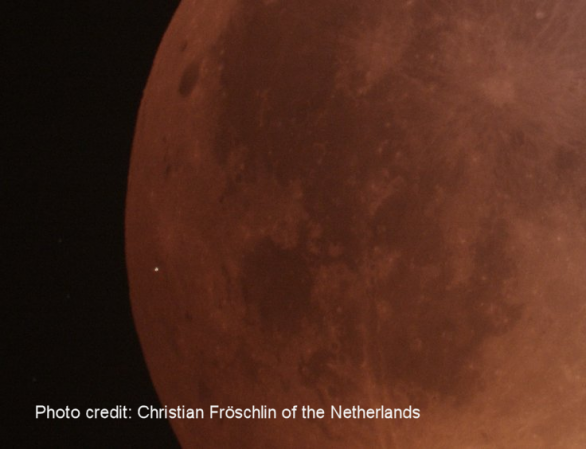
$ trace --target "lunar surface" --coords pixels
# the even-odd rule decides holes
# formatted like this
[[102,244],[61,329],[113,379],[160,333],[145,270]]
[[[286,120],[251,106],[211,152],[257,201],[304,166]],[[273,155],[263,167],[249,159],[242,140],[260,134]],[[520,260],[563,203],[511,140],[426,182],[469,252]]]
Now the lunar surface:
[[[183,0],[157,54],[140,109],[132,155],[127,206],[127,256],[133,314],[154,384],[164,405],[209,409],[209,405],[286,408],[306,405],[325,409],[325,419],[173,419],[171,423],[180,443],[186,448],[564,448],[586,448],[586,0]],[[420,419],[331,419],[331,405],[421,409]]]

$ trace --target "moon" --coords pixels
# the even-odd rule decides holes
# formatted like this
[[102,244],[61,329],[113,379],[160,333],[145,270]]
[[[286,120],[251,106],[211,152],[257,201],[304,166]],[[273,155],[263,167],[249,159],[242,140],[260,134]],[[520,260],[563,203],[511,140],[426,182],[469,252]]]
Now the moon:
[[[278,410],[305,405],[326,410],[325,419],[273,419],[269,420],[171,419],[172,426],[183,447],[382,448],[586,448],[586,30],[586,2],[579,0],[442,1],[398,0],[182,0],[158,51],[140,109],[131,158],[126,215],[126,249],[133,315],[154,385],[164,405],[207,409],[210,405],[245,407],[266,405]],[[339,419],[330,417],[330,407],[418,408],[419,419]]]

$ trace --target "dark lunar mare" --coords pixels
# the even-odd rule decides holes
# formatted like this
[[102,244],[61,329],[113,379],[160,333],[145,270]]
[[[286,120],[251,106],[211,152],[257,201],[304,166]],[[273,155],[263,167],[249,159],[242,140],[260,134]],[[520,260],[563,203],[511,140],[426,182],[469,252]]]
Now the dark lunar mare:
[[[313,357],[311,377],[318,388],[328,360],[351,354],[356,365],[364,359],[368,339],[378,348],[370,356],[378,383],[406,386],[406,390],[424,393],[423,397],[455,397],[462,401],[478,386],[477,355],[485,340],[511,329],[521,316],[521,306],[507,303],[503,286],[515,276],[515,264],[507,252],[508,238],[507,223],[500,218],[497,204],[493,219],[487,220],[474,247],[473,272],[465,284],[450,289],[453,273],[449,261],[451,253],[432,211],[441,209],[438,191],[448,197],[461,187],[461,168],[437,153],[431,144],[422,150],[413,148],[413,135],[421,136],[424,146],[433,120],[425,99],[413,99],[410,104],[396,98],[397,86],[404,81],[395,72],[384,75],[366,96],[338,88],[337,75],[352,57],[343,40],[366,21],[376,26],[376,2],[346,0],[339,2],[281,2],[268,6],[254,0],[246,1],[218,43],[222,65],[221,79],[224,96],[214,149],[218,163],[226,166],[232,156],[244,161],[226,192],[237,197],[245,186],[256,184],[259,174],[274,176],[283,187],[300,180],[304,189],[304,206],[312,222],[317,222],[323,229],[319,254],[311,253],[303,240],[295,249],[279,248],[275,242],[263,240],[254,251],[244,257],[243,289],[245,300],[259,309],[261,326],[272,332],[297,332],[304,315],[316,325],[341,327],[346,347],[336,353],[321,350]],[[363,272],[374,247],[390,254],[400,254],[394,271],[385,278],[365,288],[363,298],[349,298],[362,304],[363,311],[352,321],[316,316],[312,303],[310,274],[333,262],[345,264],[352,272]],[[367,189],[373,172],[386,165],[390,177],[398,180],[397,193],[386,199],[371,218],[360,193]],[[413,38],[403,64],[417,74],[411,55],[434,48],[445,27],[422,27]],[[381,323],[367,304],[375,300],[388,302],[393,319]],[[332,257],[326,249],[334,245],[343,248],[342,254]],[[433,279],[426,282],[423,272],[431,267],[436,273]],[[358,331],[365,319],[370,337]],[[306,238],[309,232],[305,222],[300,231]],[[357,81],[365,74],[357,72],[352,75]]]

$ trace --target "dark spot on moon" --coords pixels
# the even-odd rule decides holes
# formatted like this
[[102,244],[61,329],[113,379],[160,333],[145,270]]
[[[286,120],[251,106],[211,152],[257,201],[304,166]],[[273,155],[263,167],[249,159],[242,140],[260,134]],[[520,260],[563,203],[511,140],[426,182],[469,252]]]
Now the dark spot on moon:
[[178,91],[181,96],[185,98],[190,95],[197,83],[199,79],[200,73],[200,62],[197,60],[190,63],[184,70],[180,80]]
[[[263,163],[281,177],[292,168],[303,166],[305,153],[312,153],[313,149],[307,145],[312,139],[312,124],[327,104],[335,84],[336,64],[335,37],[340,25],[332,22],[343,21],[343,13],[348,4],[357,4],[356,0],[336,2],[331,9],[316,7],[313,2],[280,2],[267,8],[258,1],[251,0],[243,2],[243,11],[231,24],[221,39],[222,43],[224,67],[221,77],[226,99],[216,138],[215,154],[222,164],[234,149],[243,146],[255,149],[253,157],[264,158]],[[272,150],[281,153],[281,161],[275,161],[270,157]]]
[[245,257],[243,265],[242,288],[244,299],[248,308],[253,314],[257,314],[263,329],[270,332],[281,333],[289,333],[298,331],[304,318],[311,312],[310,296],[312,287],[312,277],[307,264],[300,253],[292,250],[280,249],[271,239],[265,239],[258,244],[252,253]]

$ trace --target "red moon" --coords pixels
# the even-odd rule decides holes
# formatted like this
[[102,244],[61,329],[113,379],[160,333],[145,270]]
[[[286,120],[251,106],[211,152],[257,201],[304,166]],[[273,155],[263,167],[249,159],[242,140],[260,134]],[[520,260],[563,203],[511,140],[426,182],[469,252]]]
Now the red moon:
[[[171,419],[173,429],[183,447],[237,448],[586,448],[586,2],[582,0],[435,1],[404,0],[183,0],[157,53],[140,110],[131,160],[126,220],[127,258],[133,314],[152,379],[163,404],[205,409],[206,419]],[[209,405],[244,407],[267,405],[278,410],[305,405],[325,409],[325,419],[209,420]],[[420,419],[331,419],[330,407],[418,408]]]

